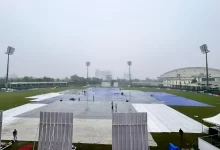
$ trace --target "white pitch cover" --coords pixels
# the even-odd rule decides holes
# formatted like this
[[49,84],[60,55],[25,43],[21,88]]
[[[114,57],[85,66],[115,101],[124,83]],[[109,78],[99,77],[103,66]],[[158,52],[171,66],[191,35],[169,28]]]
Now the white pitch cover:
[[170,107],[163,104],[132,104],[134,108],[135,108],[137,112],[147,112],[148,116],[148,131],[151,132],[169,132],[167,133],[174,132],[179,132],[180,127],[185,133],[202,133],[204,129],[208,128],[207,127],[195,120],[181,113]]

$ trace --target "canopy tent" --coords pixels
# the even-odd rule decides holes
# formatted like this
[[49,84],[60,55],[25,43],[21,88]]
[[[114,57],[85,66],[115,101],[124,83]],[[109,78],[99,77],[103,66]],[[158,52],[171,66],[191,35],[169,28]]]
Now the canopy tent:
[[206,122],[217,125],[218,126],[220,126],[220,112],[218,115],[208,118],[206,118],[202,119]]

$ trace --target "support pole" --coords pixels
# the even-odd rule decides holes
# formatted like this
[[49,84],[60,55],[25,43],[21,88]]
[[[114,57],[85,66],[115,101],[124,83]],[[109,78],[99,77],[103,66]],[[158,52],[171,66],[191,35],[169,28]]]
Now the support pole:
[[89,85],[88,77],[89,75],[89,66],[87,66],[87,85]]
[[129,66],[129,74],[130,86],[132,87],[131,75],[130,64]]
[[1,145],[1,141],[2,127],[3,115],[3,111],[1,109],[0,111],[0,143]]
[[207,83],[206,81],[207,91],[209,91],[209,79],[208,66],[208,57],[206,52],[206,77]]
[[9,58],[9,52],[8,54],[7,67],[6,80],[6,92],[8,89],[8,82],[9,68],[9,60],[10,56]]

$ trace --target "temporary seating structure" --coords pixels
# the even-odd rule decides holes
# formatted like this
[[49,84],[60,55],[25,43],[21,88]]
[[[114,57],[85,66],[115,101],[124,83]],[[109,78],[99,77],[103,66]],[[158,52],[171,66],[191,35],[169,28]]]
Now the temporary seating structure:
[[112,120],[112,150],[148,150],[148,139],[147,120],[147,113],[113,113]]
[[53,112],[40,112],[40,122],[39,129],[38,146],[38,150],[72,150],[72,145],[73,125],[73,113]]

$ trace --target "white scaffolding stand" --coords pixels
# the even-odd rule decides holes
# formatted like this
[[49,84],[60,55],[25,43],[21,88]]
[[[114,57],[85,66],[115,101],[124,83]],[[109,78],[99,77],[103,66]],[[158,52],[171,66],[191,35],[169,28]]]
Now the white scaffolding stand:
[[147,120],[147,113],[113,113],[112,120],[112,150],[148,150],[148,139]]
[[73,126],[73,113],[53,112],[41,112],[40,115],[39,135],[38,142],[38,150],[72,150],[72,146]]

